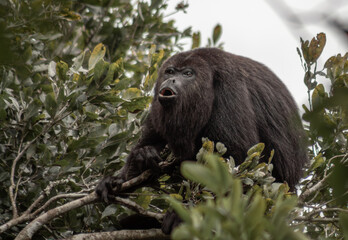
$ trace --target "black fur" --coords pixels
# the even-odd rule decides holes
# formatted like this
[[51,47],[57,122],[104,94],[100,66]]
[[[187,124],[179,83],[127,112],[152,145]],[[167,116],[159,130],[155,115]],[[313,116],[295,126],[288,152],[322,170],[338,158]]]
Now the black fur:
[[[214,141],[224,143],[228,150],[226,156],[232,155],[238,165],[245,159],[247,150],[256,143],[264,142],[266,146],[265,153],[269,154],[271,150],[275,150],[273,161],[274,167],[273,174],[277,181],[282,182],[286,181],[292,190],[302,176],[302,169],[307,159],[306,153],[305,134],[298,114],[296,105],[285,85],[265,66],[250,59],[232,54],[213,48],[202,48],[177,54],[167,60],[160,69],[150,113],[143,127],[143,132],[141,138],[130,154],[126,163],[118,177],[104,179],[97,188],[97,194],[106,200],[111,185],[118,184],[135,176],[148,168],[153,168],[160,160],[159,153],[166,144],[179,160],[194,160],[197,152],[201,145],[201,138],[206,137]],[[186,74],[187,68],[192,70]]]

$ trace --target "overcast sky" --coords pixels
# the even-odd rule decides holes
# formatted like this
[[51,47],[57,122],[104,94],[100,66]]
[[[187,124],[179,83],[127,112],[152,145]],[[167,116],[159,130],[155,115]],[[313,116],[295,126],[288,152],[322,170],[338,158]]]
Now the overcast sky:
[[[313,21],[304,28],[294,28],[296,25],[284,21],[284,14],[271,3],[277,0],[190,0],[188,9],[186,14],[181,12],[169,17],[175,19],[176,25],[181,30],[185,29],[189,26],[193,26],[193,31],[201,31],[201,46],[205,46],[207,42],[207,38],[211,37],[213,28],[218,23],[222,25],[223,33],[220,41],[224,42],[224,49],[232,53],[248,57],[263,63],[278,75],[287,86],[299,106],[307,102],[307,90],[303,82],[303,77],[304,73],[295,47],[300,47],[300,36],[305,40],[313,37],[320,32],[325,32],[327,36],[327,42],[320,63],[323,64],[329,57],[338,53],[344,53],[348,51],[347,38],[340,34],[321,20],[320,8],[331,13],[330,7],[339,7],[340,0],[291,0],[285,1],[295,13],[303,13],[313,9],[318,9],[314,15],[319,18]],[[172,12],[179,1],[175,0],[168,0],[169,5],[168,12]],[[339,13],[344,14],[348,13],[347,4],[345,9],[340,9]],[[336,2],[336,5],[324,5],[327,1]],[[185,48],[187,51],[192,46],[190,41]]]

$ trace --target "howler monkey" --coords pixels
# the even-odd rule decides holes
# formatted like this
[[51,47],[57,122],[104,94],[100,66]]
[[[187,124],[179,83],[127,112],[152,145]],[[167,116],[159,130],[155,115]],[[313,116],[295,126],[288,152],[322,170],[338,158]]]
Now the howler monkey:
[[228,53],[222,50],[213,48],[201,48],[180,53],[171,57],[165,61],[160,69],[154,92],[154,97],[149,114],[143,126],[140,140],[130,153],[126,163],[117,177],[105,177],[98,185],[96,191],[105,200],[112,187],[136,176],[148,168],[158,169],[158,162],[162,160],[159,154],[166,144],[178,160],[194,160],[197,152],[201,145],[202,136],[216,142],[222,142],[227,148],[226,156],[232,156],[239,165],[245,158],[248,149],[255,144],[261,142],[265,143],[265,153],[269,153],[274,149],[274,156],[272,161],[274,165],[273,174],[277,181],[282,182],[286,181],[292,190],[302,176],[302,169],[307,159],[306,154],[305,134],[298,113],[296,105],[285,85],[265,66],[248,58]]

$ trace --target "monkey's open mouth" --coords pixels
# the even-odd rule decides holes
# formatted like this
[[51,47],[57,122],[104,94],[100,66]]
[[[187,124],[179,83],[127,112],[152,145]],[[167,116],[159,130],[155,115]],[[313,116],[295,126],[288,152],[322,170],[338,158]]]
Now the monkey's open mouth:
[[161,97],[171,97],[176,96],[176,95],[175,91],[169,88],[164,88],[162,89],[161,89],[159,93]]

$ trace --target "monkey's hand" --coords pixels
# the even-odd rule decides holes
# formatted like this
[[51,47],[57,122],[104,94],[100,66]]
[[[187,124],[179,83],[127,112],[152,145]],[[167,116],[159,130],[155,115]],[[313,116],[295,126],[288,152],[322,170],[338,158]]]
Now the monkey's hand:
[[134,148],[131,152],[123,169],[121,170],[124,170],[125,180],[129,180],[135,177],[136,177],[146,170],[151,169],[154,173],[158,173],[160,170],[159,164],[162,160],[158,152],[154,146],[143,146],[145,147],[138,148]]
[[134,148],[131,152],[127,159],[125,166],[121,169],[119,174],[115,177],[111,176],[106,177],[100,181],[96,189],[96,192],[99,197],[107,203],[109,198],[116,193],[121,189],[121,185],[125,182],[139,175],[147,169],[151,169],[155,173],[160,172],[159,163],[162,159],[158,153],[155,147],[151,146],[146,146],[139,148]]
[[123,182],[125,182],[125,181],[122,176],[122,175],[119,174],[119,175],[115,177],[113,176],[108,176],[102,179],[98,184],[95,190],[99,198],[101,198],[104,202],[108,203],[109,201],[109,199],[111,199],[115,192],[114,189],[120,189]]

